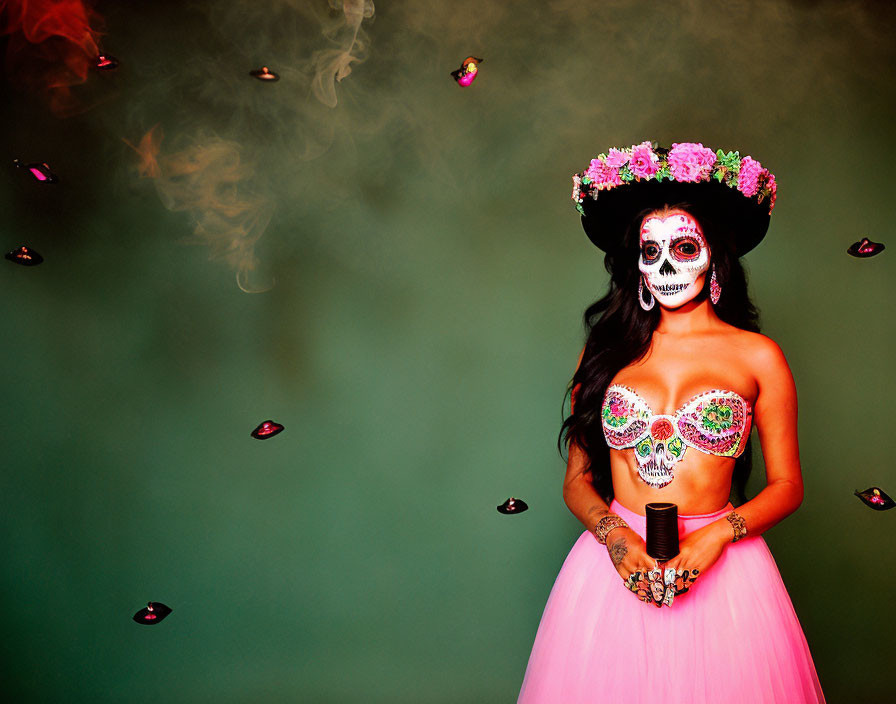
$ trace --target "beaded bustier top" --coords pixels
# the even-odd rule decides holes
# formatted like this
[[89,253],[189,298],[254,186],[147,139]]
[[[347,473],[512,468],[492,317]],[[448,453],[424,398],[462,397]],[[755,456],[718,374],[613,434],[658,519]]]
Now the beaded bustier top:
[[607,444],[614,449],[634,448],[640,462],[646,461],[661,448],[667,465],[681,460],[687,445],[707,454],[737,458],[745,449],[751,426],[752,412],[751,403],[734,391],[715,389],[702,392],[685,403],[672,415],[655,415],[647,402],[630,387],[612,383],[607,389],[602,408],[602,425]]

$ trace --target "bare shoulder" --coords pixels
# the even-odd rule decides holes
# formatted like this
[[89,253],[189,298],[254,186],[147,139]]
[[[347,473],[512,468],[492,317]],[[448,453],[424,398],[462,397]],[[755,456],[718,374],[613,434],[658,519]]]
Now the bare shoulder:
[[779,345],[771,338],[761,333],[744,330],[738,330],[738,336],[741,340],[741,344],[753,354],[758,359],[763,359],[770,361],[776,358],[783,358],[784,354]]
[[759,385],[763,386],[763,381],[768,382],[778,383],[783,379],[792,378],[791,372],[784,353],[780,346],[771,338],[763,334],[744,330],[737,330],[738,345],[745,353],[745,357]]

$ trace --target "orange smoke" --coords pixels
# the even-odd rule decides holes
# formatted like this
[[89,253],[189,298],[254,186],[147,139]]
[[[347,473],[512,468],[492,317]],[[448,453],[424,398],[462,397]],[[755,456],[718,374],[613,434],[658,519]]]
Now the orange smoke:
[[157,158],[163,136],[162,132],[158,124],[154,126],[144,135],[136,146],[127,140],[123,140],[138,154],[140,161],[138,167],[138,171],[141,177],[157,178],[161,176],[161,173]]
[[250,291],[243,283],[258,264],[254,249],[270,220],[273,210],[273,201],[255,185],[255,170],[253,162],[244,158],[244,151],[238,143],[208,134],[198,134],[187,140],[181,140],[177,148],[161,153],[162,131],[157,124],[145,134],[136,145],[126,142],[139,156],[138,170],[141,175],[152,179],[162,204],[169,210],[187,212],[193,224],[193,242],[204,244],[209,247],[212,258],[225,260],[237,273],[237,280],[243,290]]

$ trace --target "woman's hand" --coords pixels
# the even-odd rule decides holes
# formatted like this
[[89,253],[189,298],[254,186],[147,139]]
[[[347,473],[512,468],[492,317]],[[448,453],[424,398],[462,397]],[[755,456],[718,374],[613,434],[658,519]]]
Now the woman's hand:
[[[662,569],[674,568],[679,575],[686,569],[692,577],[701,575],[717,561],[730,541],[731,531],[725,526],[709,524],[689,534],[679,544],[680,550],[677,556],[661,565]],[[687,590],[689,583],[681,590],[677,588],[677,594]]]
[[633,529],[622,526],[614,529],[607,534],[606,548],[614,566],[622,579],[626,580],[634,573],[639,572],[645,574],[656,565],[656,560],[646,553],[646,543]]

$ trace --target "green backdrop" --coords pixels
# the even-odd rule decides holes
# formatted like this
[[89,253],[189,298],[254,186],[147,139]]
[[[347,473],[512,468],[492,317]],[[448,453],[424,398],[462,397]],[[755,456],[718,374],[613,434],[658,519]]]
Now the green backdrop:
[[[47,259],[39,268],[0,265],[3,314],[0,505],[3,690],[22,702],[514,703],[544,603],[563,560],[582,528],[561,501],[564,463],[555,450],[563,397],[583,340],[581,313],[607,286],[601,253],[587,242],[570,199],[570,176],[606,147],[643,141],[697,141],[755,156],[778,176],[778,202],[767,239],[744,259],[765,332],[784,348],[799,390],[801,454],[806,490],[801,510],[765,534],[794,602],[830,703],[876,698],[895,653],[886,628],[894,619],[893,513],[871,512],[852,493],[873,484],[896,490],[889,438],[893,381],[892,253],[860,261],[844,253],[862,235],[889,243],[892,227],[893,12],[885,3],[752,1],[379,2],[358,27],[335,2],[163,2],[97,3],[106,25],[103,45],[122,65],[73,89],[81,111],[60,118],[39,94],[5,86],[2,109],[4,252],[27,242]],[[134,145],[158,123],[160,179],[140,178]],[[130,616],[149,600],[166,602],[175,612],[154,628],[137,626]],[[40,185],[10,165],[12,158],[49,162],[61,181]],[[477,82],[462,89],[448,75],[470,53],[484,58]],[[278,437],[258,443],[248,433],[268,417],[287,426]],[[494,511],[510,494],[527,500],[529,512],[508,518]],[[261,83],[247,74],[264,63],[282,75],[277,83]],[[751,496],[764,485],[757,441]],[[352,72],[334,83],[339,59]]]

